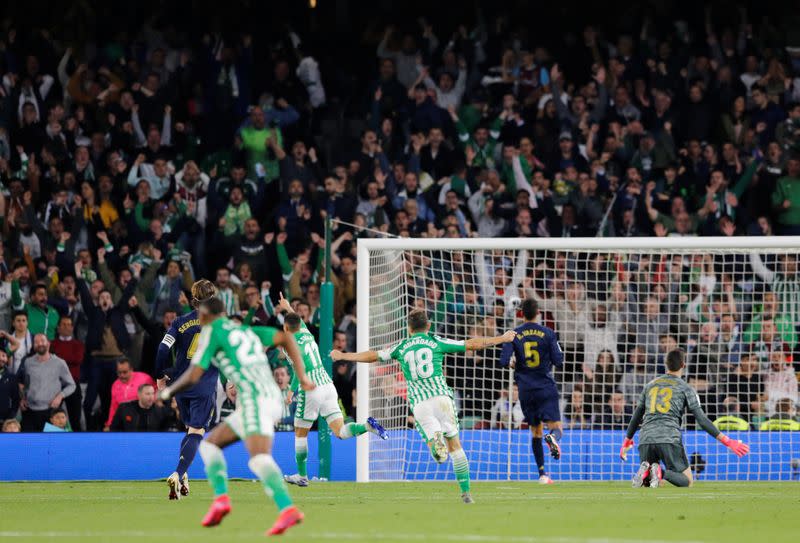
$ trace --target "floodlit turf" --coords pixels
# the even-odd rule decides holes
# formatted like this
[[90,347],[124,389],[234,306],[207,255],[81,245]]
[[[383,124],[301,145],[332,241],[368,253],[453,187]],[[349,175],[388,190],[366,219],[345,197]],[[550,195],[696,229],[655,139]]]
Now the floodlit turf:
[[[283,536],[286,541],[334,541],[510,543],[624,543],[638,541],[746,542],[775,543],[800,541],[800,486],[796,483],[701,483],[690,489],[667,488],[633,490],[625,483],[563,483],[546,487],[531,483],[474,483],[475,505],[462,505],[456,483],[406,483],[390,484],[318,483],[304,489],[291,488],[291,492],[306,515],[306,522]],[[116,542],[150,541],[191,542],[259,541],[276,514],[256,482],[232,482],[233,513],[218,528],[204,529],[198,524],[209,503],[210,492],[203,480],[195,482],[191,496],[178,502],[168,502],[165,483],[0,483],[0,541]]]

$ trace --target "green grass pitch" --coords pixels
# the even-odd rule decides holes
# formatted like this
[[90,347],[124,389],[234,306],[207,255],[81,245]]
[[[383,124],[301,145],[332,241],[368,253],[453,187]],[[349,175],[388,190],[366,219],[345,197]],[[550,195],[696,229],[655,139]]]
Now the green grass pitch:
[[[539,543],[719,542],[723,543],[746,542],[780,543],[800,541],[800,486],[796,483],[700,483],[692,488],[631,489],[627,483],[562,483],[546,487],[531,483],[473,483],[474,506],[462,505],[456,483],[318,483],[304,489],[290,488],[298,506],[306,513],[306,521],[282,537],[287,541]],[[203,480],[193,483],[191,496],[178,502],[168,502],[164,482],[52,483],[0,483],[0,540],[11,542],[102,542],[117,543],[151,541],[177,543],[260,541],[277,513],[256,482],[238,481],[231,484],[233,512],[218,528],[204,529],[198,524],[210,501],[210,491]]]

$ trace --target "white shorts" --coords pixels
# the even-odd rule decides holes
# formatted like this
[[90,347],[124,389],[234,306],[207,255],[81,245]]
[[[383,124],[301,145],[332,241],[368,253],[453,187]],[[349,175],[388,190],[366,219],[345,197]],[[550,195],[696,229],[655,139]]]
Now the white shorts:
[[236,408],[224,421],[239,438],[243,440],[252,435],[273,436],[276,421],[280,420],[282,409],[280,398],[260,395],[253,398],[240,392],[237,397]]
[[459,432],[459,423],[456,408],[453,399],[444,395],[433,397],[417,403],[413,409],[413,413],[415,420],[415,425],[417,430],[426,442],[430,441],[436,432],[442,432],[445,437],[450,438],[457,437]]
[[310,428],[317,419],[321,416],[328,422],[338,419],[343,418],[339,403],[338,395],[335,386],[331,383],[316,387],[310,391],[301,391],[297,393],[297,406],[295,414],[294,423],[295,427],[304,428]]

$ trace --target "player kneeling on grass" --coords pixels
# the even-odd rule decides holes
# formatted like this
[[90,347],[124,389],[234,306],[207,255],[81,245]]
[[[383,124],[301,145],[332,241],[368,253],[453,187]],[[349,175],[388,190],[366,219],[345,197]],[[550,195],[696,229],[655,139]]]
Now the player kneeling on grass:
[[239,440],[243,440],[250,456],[249,467],[261,482],[267,495],[273,498],[280,512],[279,517],[266,535],[277,535],[303,520],[303,515],[292,503],[280,469],[271,455],[274,422],[281,414],[281,393],[274,380],[263,346],[278,346],[284,348],[292,361],[299,381],[304,391],[312,390],[314,386],[305,373],[297,344],[290,334],[268,327],[246,327],[226,318],[224,302],[215,298],[200,303],[198,320],[203,327],[191,365],[173,385],[160,392],[161,399],[167,401],[177,393],[194,385],[212,365],[218,368],[228,380],[238,386],[237,408],[200,443],[199,452],[204,461],[206,475],[216,497],[201,524],[207,527],[218,525],[232,508],[228,494],[227,466],[222,449]]
[[[689,487],[694,483],[681,436],[681,421],[686,410],[692,413],[700,427],[727,447],[740,458],[749,453],[749,447],[740,441],[730,439],[716,428],[704,413],[697,394],[680,376],[685,365],[685,353],[679,349],[668,352],[665,362],[668,371],[646,385],[628,427],[625,440],[620,450],[620,457],[624,462],[627,458],[627,453],[633,446],[633,437],[641,422],[641,430],[639,444],[640,466],[632,480],[632,487],[637,488],[648,482],[651,488],[657,488],[663,478],[678,487]],[[666,470],[661,470],[660,461],[665,464]]]
[[407,394],[418,432],[427,443],[435,462],[442,463],[447,460],[448,452],[453,461],[453,468],[465,503],[473,503],[470,490],[469,465],[459,439],[459,425],[452,392],[443,375],[442,366],[444,355],[450,353],[462,353],[468,350],[479,350],[512,341],[516,334],[511,330],[501,336],[490,338],[474,338],[463,341],[453,341],[429,333],[430,323],[424,310],[414,310],[408,314],[408,327],[409,337],[388,350],[345,353],[335,350],[330,353],[334,361],[340,360],[369,363],[394,359],[399,362],[408,387]]
[[[561,457],[560,441],[563,432],[560,420],[559,398],[558,389],[552,374],[552,366],[561,367],[563,362],[563,353],[553,330],[534,322],[538,314],[538,305],[535,299],[526,299],[521,304],[524,323],[515,329],[516,337],[512,342],[504,345],[500,361],[500,366],[510,366],[512,354],[514,358],[514,378],[518,387],[521,406],[526,421],[529,425],[532,432],[532,447],[538,470],[540,484],[553,484],[553,480],[546,474],[544,462],[543,437],[552,457],[557,460]],[[549,434],[543,436],[543,424],[548,426]]]
[[[290,304],[281,293],[279,306],[286,314],[284,321],[284,331],[293,336],[298,346],[306,374],[316,387],[311,391],[307,392],[300,389],[297,394],[297,406],[294,420],[295,432],[295,451],[298,473],[285,476],[286,482],[304,487],[309,485],[307,473],[308,443],[307,438],[309,431],[315,420],[321,416],[326,420],[335,436],[340,439],[355,437],[369,431],[375,433],[384,440],[388,438],[388,434],[381,425],[370,416],[364,424],[350,423],[344,424],[337,391],[322,363],[318,347],[312,335],[299,315],[295,313]],[[296,374],[292,382],[291,391],[297,390],[299,386]],[[292,397],[290,393],[286,401],[291,403]]]

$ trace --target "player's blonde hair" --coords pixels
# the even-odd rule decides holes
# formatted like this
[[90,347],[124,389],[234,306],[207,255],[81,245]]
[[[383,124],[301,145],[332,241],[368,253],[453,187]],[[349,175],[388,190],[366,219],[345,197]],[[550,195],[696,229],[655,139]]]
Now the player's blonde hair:
[[216,293],[216,288],[212,282],[206,279],[200,279],[193,284],[191,288],[191,297],[192,295],[191,305],[196,308],[201,303],[214,297]]

